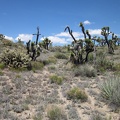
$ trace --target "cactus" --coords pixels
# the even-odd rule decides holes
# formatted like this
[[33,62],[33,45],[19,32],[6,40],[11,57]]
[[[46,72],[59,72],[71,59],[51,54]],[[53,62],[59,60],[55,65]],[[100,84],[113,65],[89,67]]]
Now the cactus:
[[12,51],[14,50],[5,50],[2,55],[1,58],[1,62],[3,62],[6,66],[14,68],[22,68],[27,67],[30,61],[29,56],[23,53],[22,53],[18,50]]

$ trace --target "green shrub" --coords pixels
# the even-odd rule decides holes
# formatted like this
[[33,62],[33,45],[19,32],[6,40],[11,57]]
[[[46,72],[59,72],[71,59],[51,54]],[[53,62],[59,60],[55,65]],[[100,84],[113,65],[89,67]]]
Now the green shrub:
[[52,105],[48,107],[47,111],[47,115],[49,119],[50,120],[67,120],[66,116],[62,108],[55,105]]
[[100,87],[102,96],[106,99],[110,101],[110,102],[116,104],[114,105],[120,106],[120,77],[116,76],[114,76],[110,77],[112,76],[108,77],[103,83],[101,83]]
[[99,57],[97,57],[96,62],[96,66],[98,70],[98,71],[102,72],[103,70],[103,72],[107,70],[112,70],[114,66],[114,63],[106,58],[105,54],[104,53],[102,57],[101,53]]
[[97,72],[95,68],[87,64],[83,65],[82,65],[78,67],[74,68],[74,75],[77,76],[82,76],[91,77],[95,77],[97,74]]
[[113,68],[114,74],[120,76],[120,63],[116,63],[118,64],[114,64]]
[[52,63],[56,64],[57,60],[55,57],[50,57],[47,59],[42,61],[44,65],[46,65]]
[[4,63],[0,63],[0,69],[4,69],[5,68],[5,64]]
[[93,53],[90,53],[88,57],[88,61],[93,61],[94,59]]
[[50,70],[55,70],[56,69],[55,66],[51,66],[47,68]]
[[50,76],[51,83],[55,83],[59,85],[61,85],[63,81],[63,78],[59,76],[55,75],[51,75],[53,76]]
[[69,99],[79,99],[83,102],[87,101],[88,97],[84,91],[77,87],[72,88],[70,91],[69,90],[67,94]]
[[0,76],[3,76],[4,74],[0,69]]
[[64,53],[59,53],[59,52],[55,54],[55,57],[59,59],[68,59],[68,55],[67,57]]
[[41,62],[35,61],[31,61],[31,64],[32,70],[41,70],[44,66],[45,65]]

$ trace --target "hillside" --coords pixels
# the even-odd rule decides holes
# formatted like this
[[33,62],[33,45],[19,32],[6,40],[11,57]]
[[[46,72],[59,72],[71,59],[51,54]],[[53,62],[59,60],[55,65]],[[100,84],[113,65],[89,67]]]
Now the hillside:
[[[37,61],[32,63],[35,69],[29,70],[17,70],[6,67],[3,68],[1,63],[0,66],[0,119],[3,120],[120,120],[120,101],[119,97],[117,103],[108,99],[104,98],[101,93],[101,86],[104,81],[111,79],[115,80],[116,79],[119,81],[118,84],[120,83],[120,46],[117,46],[113,54],[107,54],[107,48],[98,47],[96,54],[96,64],[94,67],[94,59],[91,54],[89,58],[89,62],[85,64],[75,66],[70,62],[66,63],[69,59],[69,53],[66,47],[53,47],[48,51],[44,50],[37,59]],[[0,56],[6,48],[15,50],[16,49],[26,52],[26,50],[23,45],[11,43],[11,45],[5,45],[1,44],[0,51]],[[120,91],[119,87],[118,90]]]

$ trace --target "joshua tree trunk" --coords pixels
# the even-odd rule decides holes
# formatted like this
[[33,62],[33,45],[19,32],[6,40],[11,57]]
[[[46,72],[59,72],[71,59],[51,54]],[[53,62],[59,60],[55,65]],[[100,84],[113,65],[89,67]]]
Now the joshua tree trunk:
[[42,35],[40,34],[39,33],[39,27],[37,27],[37,34],[32,34],[37,36],[36,39],[36,46],[38,43],[39,35]]
[[70,34],[76,44],[77,41],[74,37],[72,33],[72,29],[71,31],[69,26],[67,26],[64,31],[66,31],[68,29],[69,34]]

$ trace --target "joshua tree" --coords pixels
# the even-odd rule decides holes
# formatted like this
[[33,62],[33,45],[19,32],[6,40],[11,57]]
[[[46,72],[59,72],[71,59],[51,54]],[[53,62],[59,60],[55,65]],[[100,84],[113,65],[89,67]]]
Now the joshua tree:
[[[91,35],[90,35],[88,30],[86,30],[86,34],[87,34],[89,39],[91,39]],[[83,27],[83,26],[82,25],[82,27]]]
[[3,40],[5,36],[2,34],[0,34],[0,40]]
[[115,47],[116,45],[116,44],[118,40],[117,34],[116,36],[113,32],[112,34],[112,42],[113,40]]
[[[113,32],[110,32],[110,28],[108,27],[104,27],[100,30],[102,30],[101,33],[101,35],[103,35],[105,39],[105,41],[107,44],[109,53],[113,53],[114,51],[113,46],[113,42],[110,40],[108,40],[109,33],[110,34]],[[113,35],[112,36],[113,38]]]
[[44,39],[45,49],[49,50],[48,49],[49,45],[51,42],[52,41],[47,38]]
[[[82,23],[80,23],[80,27],[82,28],[83,35],[84,33],[85,40],[81,40],[76,40],[72,33],[72,30],[69,29],[71,28],[67,26],[65,29],[65,32],[68,28],[69,35],[70,34],[74,41],[72,42],[72,46],[70,46],[72,47],[68,46],[69,48],[67,49],[71,50],[72,53],[71,54],[70,59],[73,63],[78,64],[80,64],[88,61],[88,56],[90,52],[94,51],[94,44],[92,43],[91,36],[89,33],[88,29],[85,34],[85,30],[84,27]],[[84,59],[83,57],[83,53],[86,52],[86,55]],[[86,39],[86,33],[88,35],[88,39]],[[85,42],[85,44],[83,47],[83,41]]]
[[86,35],[84,27],[82,22],[81,21],[79,25],[82,29],[82,31],[84,35],[85,40],[86,39]]
[[30,40],[26,43],[27,47],[26,45],[27,53],[28,55],[29,53],[29,57],[33,60],[31,61],[35,61],[37,57],[41,56],[40,55],[40,52],[41,50],[39,45],[37,44],[36,46],[34,42],[31,42]]
[[[94,51],[94,45],[91,38],[91,35],[90,35],[88,30],[87,29],[85,34],[85,29],[82,22],[80,22],[79,26],[80,26],[84,35],[85,43],[85,49],[86,53],[85,62],[89,61],[88,60],[88,57],[89,53]],[[88,36],[88,40],[86,37],[86,33]]]
[[66,31],[68,29],[69,34],[70,34],[76,44],[77,41],[74,37],[72,33],[72,29],[71,31],[69,26],[67,26],[64,31]]
[[27,50],[27,54],[29,54],[30,50],[30,44],[31,40],[30,40],[26,43],[27,47],[26,46]]
[[37,34],[32,34],[37,36],[36,39],[36,46],[38,43],[38,39],[40,34],[41,35],[40,33],[39,35],[39,27],[37,27]]

